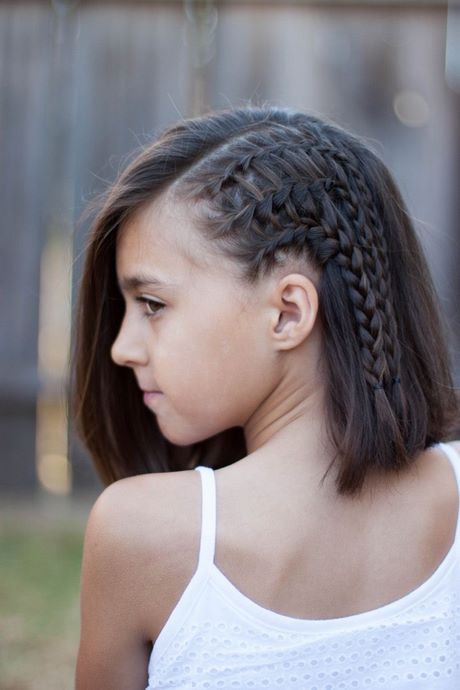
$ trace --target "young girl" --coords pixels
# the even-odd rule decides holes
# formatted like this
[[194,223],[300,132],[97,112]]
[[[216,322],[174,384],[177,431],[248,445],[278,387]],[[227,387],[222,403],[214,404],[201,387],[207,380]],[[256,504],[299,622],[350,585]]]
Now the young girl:
[[458,525],[460,443],[446,443],[459,429],[457,398],[452,383],[439,308],[429,272],[400,193],[384,164],[359,138],[320,118],[286,109],[249,107],[179,122],[138,155],[109,190],[93,226],[80,293],[75,354],[75,413],[79,430],[107,487],[95,503],[87,524],[82,572],[81,635],[76,674],[76,690],[287,688],[325,690],[364,688],[448,690],[460,689],[460,537]]

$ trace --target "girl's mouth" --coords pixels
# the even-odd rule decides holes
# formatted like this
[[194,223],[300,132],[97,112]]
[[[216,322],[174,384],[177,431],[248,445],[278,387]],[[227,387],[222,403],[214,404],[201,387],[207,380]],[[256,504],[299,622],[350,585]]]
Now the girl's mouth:
[[144,392],[143,396],[143,400],[146,405],[147,405],[151,404],[160,398],[163,394],[159,391],[153,391],[149,392]]

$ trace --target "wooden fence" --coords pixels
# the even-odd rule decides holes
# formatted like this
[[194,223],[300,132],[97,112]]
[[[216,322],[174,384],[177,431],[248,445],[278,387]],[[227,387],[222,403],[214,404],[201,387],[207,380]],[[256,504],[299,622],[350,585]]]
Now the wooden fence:
[[[70,445],[74,491],[95,485],[94,475],[84,451],[62,433],[46,427],[46,419],[65,419],[51,412],[62,408],[66,387],[65,364],[71,310],[70,271],[72,265],[74,286],[78,281],[86,229],[74,224],[89,200],[115,175],[129,152],[171,121],[207,108],[242,104],[250,99],[315,110],[372,140],[397,177],[419,230],[452,328],[454,355],[458,372],[460,257],[458,222],[460,207],[458,188],[460,150],[458,77],[453,66],[446,80],[447,57],[460,42],[445,3],[213,2],[65,2],[16,2],[0,2],[0,206],[2,210],[0,236],[0,489],[31,492],[37,485],[37,456],[59,459]],[[45,427],[37,430],[37,397],[41,399]]]

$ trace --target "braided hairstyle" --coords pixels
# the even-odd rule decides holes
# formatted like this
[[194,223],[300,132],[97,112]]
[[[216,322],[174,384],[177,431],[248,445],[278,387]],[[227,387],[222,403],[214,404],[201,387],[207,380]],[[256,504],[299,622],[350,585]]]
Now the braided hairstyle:
[[298,251],[324,271],[339,269],[346,287],[357,328],[364,376],[374,390],[382,389],[391,381],[400,381],[400,354],[397,325],[393,309],[391,279],[386,241],[376,204],[360,169],[360,162],[345,136],[331,128],[327,133],[319,122],[305,119],[302,127],[281,127],[275,122],[256,132],[250,131],[238,139],[223,152],[218,151],[195,166],[179,182],[182,189],[187,185],[189,198],[208,199],[214,215],[207,218],[207,224],[214,227],[214,239],[223,239],[222,248],[246,267],[242,277],[252,282],[276,264],[278,249]]
[[[109,198],[99,223],[99,238],[110,216],[112,229],[142,201],[168,189],[173,195],[197,205],[200,231],[240,267],[241,280],[252,285],[294,256],[319,269],[319,316],[323,332],[327,427],[337,453],[330,466],[338,461],[337,488],[339,493],[352,495],[360,491],[371,472],[393,472],[405,469],[417,453],[453,431],[458,423],[458,411],[436,298],[427,265],[399,191],[384,164],[362,140],[330,122],[305,113],[270,107],[248,107],[187,120],[168,129],[161,138],[130,165]],[[206,465],[205,456],[196,461]]]

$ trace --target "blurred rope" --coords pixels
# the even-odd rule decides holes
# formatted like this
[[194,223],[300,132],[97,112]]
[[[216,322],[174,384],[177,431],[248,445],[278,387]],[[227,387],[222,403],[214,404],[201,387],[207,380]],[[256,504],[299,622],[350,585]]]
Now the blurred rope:
[[190,82],[189,105],[190,115],[200,115],[210,107],[210,85],[211,80],[210,65],[214,57],[216,44],[215,37],[218,20],[218,11],[213,0],[184,0],[183,6],[186,19],[186,43],[189,49],[191,76]]
[[64,16],[70,11],[78,4],[79,0],[51,0],[51,4],[58,16]]
[[460,94],[460,5],[457,0],[454,2],[450,0],[448,4],[446,35],[446,57],[445,61],[446,81],[449,87]]

